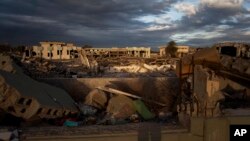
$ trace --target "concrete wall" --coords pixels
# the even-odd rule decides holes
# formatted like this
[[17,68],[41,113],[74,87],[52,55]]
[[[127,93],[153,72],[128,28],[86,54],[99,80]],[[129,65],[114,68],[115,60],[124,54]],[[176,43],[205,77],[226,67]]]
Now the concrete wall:
[[157,77],[143,77],[141,78],[84,78],[72,79],[43,79],[41,80],[62,88],[66,90],[76,101],[81,101],[83,102],[86,95],[92,90],[97,87],[104,86],[109,86],[116,89],[137,95],[157,101],[165,103],[167,103],[169,107],[167,108],[172,111],[173,107],[174,99],[176,95],[178,84],[177,85],[178,81],[177,78]]
[[33,52],[37,53],[36,54],[36,57],[40,57],[46,59],[70,59],[74,57],[70,54],[70,50],[77,50],[77,47],[72,44],[68,43],[58,42],[40,42],[41,45],[39,46],[33,46]]

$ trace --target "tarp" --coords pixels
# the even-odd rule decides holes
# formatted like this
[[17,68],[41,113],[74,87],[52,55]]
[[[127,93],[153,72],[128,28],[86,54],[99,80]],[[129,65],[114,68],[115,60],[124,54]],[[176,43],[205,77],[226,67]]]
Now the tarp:
[[78,122],[66,120],[64,123],[64,126],[71,127],[75,127],[79,125]]
[[134,102],[133,100],[134,107],[135,105],[136,110],[143,118],[144,119],[146,120],[154,118],[156,116],[152,113],[151,113],[144,103],[140,100],[135,100]]
[[133,103],[132,99],[131,99],[127,97],[122,95],[117,95],[119,96],[115,96],[110,99],[107,109],[107,112],[112,114],[114,118],[119,119],[123,119],[127,118],[136,112],[136,110]]

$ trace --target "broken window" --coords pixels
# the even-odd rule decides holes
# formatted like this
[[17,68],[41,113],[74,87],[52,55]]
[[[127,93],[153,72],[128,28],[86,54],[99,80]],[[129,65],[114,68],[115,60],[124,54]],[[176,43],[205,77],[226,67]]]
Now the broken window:
[[57,115],[57,112],[59,111],[55,110],[53,114],[53,115]]
[[36,52],[33,51],[32,54],[32,56],[36,56],[37,55]]
[[24,98],[20,98],[18,102],[18,104],[24,104],[25,99]]
[[42,112],[42,108],[39,108],[37,112],[37,115],[41,113]]
[[8,108],[8,112],[15,112],[15,110],[13,106],[9,106]]
[[29,50],[25,50],[25,54],[26,56],[30,56],[30,54]]
[[30,98],[26,103],[26,105],[30,105],[32,101]]
[[49,116],[51,113],[51,109],[49,109],[47,113]]
[[2,61],[2,65],[5,65],[6,61]]
[[26,111],[26,109],[24,107],[21,111],[21,113],[25,113]]

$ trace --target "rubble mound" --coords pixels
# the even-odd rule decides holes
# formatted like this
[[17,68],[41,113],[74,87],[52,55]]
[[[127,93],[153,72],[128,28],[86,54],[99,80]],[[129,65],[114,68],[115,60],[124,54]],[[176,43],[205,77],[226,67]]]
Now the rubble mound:
[[[25,119],[29,119],[33,117],[48,118],[55,118],[72,113],[74,113],[78,111],[76,107],[72,98],[63,90],[59,88],[53,87],[49,85],[35,81],[23,73],[21,68],[14,64],[11,59],[7,56],[1,55],[0,59],[1,58],[3,69],[0,70],[0,108],[6,112],[11,114],[17,117],[21,117]],[[11,73],[15,71],[15,73]]]

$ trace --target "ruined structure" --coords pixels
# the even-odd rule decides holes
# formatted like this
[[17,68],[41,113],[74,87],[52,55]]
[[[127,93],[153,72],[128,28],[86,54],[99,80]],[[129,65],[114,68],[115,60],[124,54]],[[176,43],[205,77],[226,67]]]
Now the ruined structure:
[[[190,53],[191,53],[190,48],[189,46],[176,46],[177,50],[176,52],[176,56],[179,57],[179,58],[184,56]],[[166,56],[166,46],[160,46],[159,48],[160,56],[162,57]],[[193,54],[193,51],[192,52]]]
[[52,60],[61,59],[69,59],[78,58],[78,52],[81,48],[76,46],[71,43],[55,42],[40,42],[40,46],[34,46],[31,48],[27,48],[25,53],[27,54],[24,56],[31,57],[36,57],[46,59],[54,59]]
[[36,81],[25,75],[19,67],[12,63],[10,57],[1,55],[0,56],[1,67],[0,72],[0,108],[6,112],[11,114],[17,117],[21,117],[25,119],[30,119],[35,117],[46,118],[54,118],[61,117],[64,115],[72,114],[78,112],[77,108],[75,106],[74,101],[64,90],[42,83]]
[[[242,57],[241,53],[246,54],[242,50],[246,51],[247,46],[243,44],[233,43],[229,45],[235,45],[239,47],[230,46],[227,44],[220,44],[220,46],[211,48],[204,49],[198,52],[191,56],[187,56],[181,60],[179,65],[177,65],[177,73],[180,78],[180,82],[182,86],[180,90],[180,104],[178,107],[178,112],[181,113],[183,120],[183,113],[191,117],[209,117],[228,116],[241,115],[250,115],[250,112],[242,113],[236,111],[239,109],[245,109],[249,108],[250,86],[249,87],[250,80],[250,76],[247,71],[250,66],[250,61],[244,54]],[[235,67],[233,66],[239,63],[239,67]],[[233,110],[237,108],[237,110]]]
[[94,58],[101,57],[135,57],[146,58],[150,58],[150,48],[142,47],[127,47],[123,48],[85,48],[86,55],[89,57],[96,57]]
[[214,47],[218,50],[220,54],[225,55],[227,55],[233,57],[239,57],[250,58],[250,44],[246,43],[234,42],[222,42],[224,43],[219,43],[214,45]]

